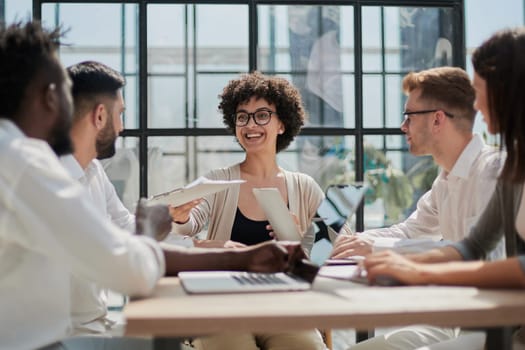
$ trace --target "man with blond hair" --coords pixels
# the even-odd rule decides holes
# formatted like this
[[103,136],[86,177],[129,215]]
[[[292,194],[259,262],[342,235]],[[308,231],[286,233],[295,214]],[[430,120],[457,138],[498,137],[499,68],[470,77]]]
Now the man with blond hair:
[[[403,80],[403,89],[407,97],[401,130],[405,133],[410,153],[417,156],[431,155],[436,163],[441,169],[430,190],[419,199],[416,210],[404,221],[391,227],[368,230],[352,236],[341,236],[336,240],[332,254],[334,258],[369,254],[379,242],[402,239],[428,238],[438,241],[443,240],[456,242],[460,240],[469,232],[469,228],[479,217],[486,205],[495,187],[500,161],[499,151],[486,145],[480,136],[472,132],[476,113],[474,107],[475,93],[467,73],[460,68],[448,67],[440,67],[407,74]],[[427,326],[413,326],[390,332],[356,345],[353,349],[414,349],[426,345],[457,337],[460,330],[456,328],[443,328]],[[503,257],[503,244],[500,244],[491,256]]]

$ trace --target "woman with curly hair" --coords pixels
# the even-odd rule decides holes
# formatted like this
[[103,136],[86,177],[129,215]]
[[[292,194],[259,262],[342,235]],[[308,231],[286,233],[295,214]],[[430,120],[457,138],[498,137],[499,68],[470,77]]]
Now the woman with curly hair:
[[209,220],[207,240],[195,240],[195,245],[202,247],[235,247],[259,243],[273,238],[267,228],[268,223],[252,192],[253,187],[273,187],[278,188],[291,213],[297,217],[300,230],[304,235],[302,245],[308,252],[313,243],[313,229],[311,223],[316,210],[324,195],[317,183],[307,174],[285,171],[277,163],[276,154],[286,148],[299,132],[305,120],[305,113],[301,97],[298,91],[293,85],[283,78],[266,76],[258,72],[252,72],[229,82],[220,96],[221,100],[219,107],[223,115],[223,122],[245,152],[245,158],[242,162],[226,168],[216,169],[204,176],[216,180],[232,180],[241,179],[247,181],[226,191],[170,209],[175,222],[174,229],[177,233],[193,236],[202,230]]
[[[262,209],[258,204],[251,189],[262,187],[277,187],[292,214],[296,216],[300,231],[304,233],[302,244],[307,252],[313,244],[313,231],[312,220],[324,195],[318,184],[308,175],[284,170],[277,163],[277,153],[287,148],[298,133],[304,123],[305,113],[300,95],[297,89],[285,79],[254,72],[229,82],[220,96],[221,100],[219,107],[223,115],[223,121],[229,131],[233,133],[245,153],[245,159],[241,162],[226,168],[215,169],[205,176],[215,180],[246,180],[242,184],[231,187],[227,190],[206,197],[171,209],[171,213],[174,221],[174,232],[192,236],[201,231],[209,220],[207,240],[194,240],[196,246],[205,247],[237,247],[254,244],[273,239],[268,222]],[[202,349],[286,349],[292,350],[326,349],[318,331],[311,331],[273,334],[253,334],[220,335],[196,340],[197,346]]]

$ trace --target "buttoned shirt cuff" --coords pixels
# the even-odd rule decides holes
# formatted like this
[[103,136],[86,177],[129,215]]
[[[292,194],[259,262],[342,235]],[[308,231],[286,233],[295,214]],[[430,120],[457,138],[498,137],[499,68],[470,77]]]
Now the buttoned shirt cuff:
[[469,260],[476,260],[477,258],[467,247],[464,243],[459,242],[449,245],[458,250],[458,251],[464,260],[468,261]]

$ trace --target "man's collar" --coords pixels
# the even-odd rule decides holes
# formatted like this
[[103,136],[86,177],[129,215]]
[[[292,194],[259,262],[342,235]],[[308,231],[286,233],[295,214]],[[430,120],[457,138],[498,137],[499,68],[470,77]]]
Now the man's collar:
[[10,135],[17,138],[22,137],[27,137],[25,134],[12,120],[4,118],[0,118],[0,128],[3,129]]
[[83,177],[85,176],[85,172],[82,168],[78,161],[76,159],[72,154],[68,154],[60,157],[60,161],[64,167],[68,170],[69,173],[74,179],[79,180]]
[[471,140],[464,149],[455,163],[452,169],[449,174],[460,178],[468,178],[469,176],[472,165],[483,148],[485,144],[482,138],[479,134],[474,134]]

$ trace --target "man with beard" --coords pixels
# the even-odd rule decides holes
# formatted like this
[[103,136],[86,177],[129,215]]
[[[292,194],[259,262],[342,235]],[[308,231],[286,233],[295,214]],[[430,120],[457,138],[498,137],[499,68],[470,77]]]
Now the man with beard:
[[[147,232],[165,232],[171,228],[171,218],[166,207],[154,207],[162,210],[150,210],[139,205],[136,215],[137,235],[133,235],[115,225],[103,216],[88,197],[85,188],[72,178],[59,162],[56,154],[63,154],[71,149],[69,135],[72,111],[71,83],[58,58],[57,51],[61,34],[59,29],[44,30],[38,22],[14,23],[6,28],[0,25],[0,165],[0,287],[0,349],[77,349],[94,348],[100,343],[96,337],[67,339],[71,326],[71,275],[77,275],[120,293],[136,296],[148,296],[162,275],[174,275],[183,270],[229,269],[268,272],[283,271],[303,257],[299,244],[286,246],[270,243],[244,249],[228,250],[217,249],[200,251],[166,246],[161,248],[156,241],[140,233]],[[117,338],[105,347],[113,349],[122,340]],[[145,343],[141,349],[150,348]]]
[[[60,157],[60,161],[73,177],[79,181],[86,188],[90,198],[100,212],[118,226],[130,232],[134,232],[135,218],[122,203],[98,159],[103,159],[111,157],[115,154],[115,143],[116,139],[123,128],[121,116],[125,108],[122,92],[122,88],[125,84],[124,79],[120,73],[99,62],[87,61],[66,68],[73,85],[72,92],[74,105],[73,122],[70,134],[74,147],[74,153]],[[114,320],[108,318],[107,307],[108,292],[92,282],[75,276],[72,285],[72,317],[74,334],[102,333],[111,330],[112,334],[121,333],[122,327],[117,327]]]

